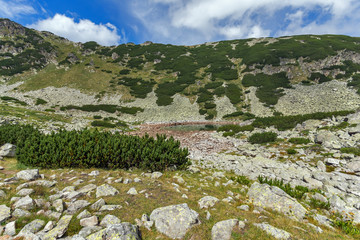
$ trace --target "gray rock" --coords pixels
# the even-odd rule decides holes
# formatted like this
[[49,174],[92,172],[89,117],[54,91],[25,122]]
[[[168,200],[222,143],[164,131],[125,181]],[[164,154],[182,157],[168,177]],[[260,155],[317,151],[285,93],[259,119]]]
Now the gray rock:
[[80,230],[78,234],[79,235],[85,238],[85,237],[89,236],[89,235],[99,231],[103,228],[102,227],[96,226],[92,226],[90,227],[85,227]]
[[5,221],[11,217],[11,209],[5,205],[0,205],[0,224],[4,223]]
[[250,207],[247,205],[240,205],[242,206],[238,206],[237,208],[244,211],[249,211]]
[[73,235],[71,238],[71,240],[85,240],[87,239],[79,234],[75,234],[77,235]]
[[[229,219],[231,220],[226,220],[218,222],[214,225],[211,231],[212,240],[229,240],[231,239],[231,235],[233,228],[240,222],[236,219]],[[241,225],[245,224],[243,223],[243,221]]]
[[291,234],[283,230],[276,228],[272,226],[267,223],[259,223],[261,224],[254,223],[253,225],[263,230],[270,235],[277,239],[291,240]]
[[120,205],[103,205],[99,210],[100,212],[105,211],[112,211],[117,209],[121,209],[123,207]]
[[93,171],[87,175],[91,176],[97,176],[101,173],[97,170],[95,170]]
[[0,190],[0,198],[5,198],[6,197],[6,193],[2,190]]
[[17,208],[13,211],[12,216],[18,218],[28,216],[32,215],[31,214],[29,211]]
[[54,228],[55,224],[53,221],[49,221],[45,226],[43,230],[45,232],[47,232]]
[[86,210],[83,210],[79,215],[78,213],[77,219],[80,219],[87,218],[91,217],[91,215],[89,211],[85,209]]
[[33,181],[28,183],[30,187],[31,186],[34,185],[41,186],[49,188],[55,186],[57,182],[56,181],[40,180],[35,180],[37,181]]
[[360,172],[360,161],[354,161],[352,162],[351,162],[346,165],[347,169],[351,172],[355,172],[356,173]]
[[198,201],[198,202],[200,209],[212,207],[218,202],[219,202],[219,199],[215,197],[211,196],[206,196],[202,198]]
[[127,194],[132,195],[137,195],[138,194],[137,190],[133,187],[129,189],[127,193]]
[[309,226],[313,228],[316,232],[321,234],[322,232],[323,234],[323,230],[319,227],[313,224],[309,223],[307,223]]
[[90,209],[97,211],[98,210],[103,206],[106,204],[104,200],[105,199],[100,199],[94,203],[90,206]]
[[64,203],[62,199],[58,199],[54,201],[52,205],[55,209],[56,211],[62,213],[64,210]]
[[36,233],[42,229],[40,228],[43,228],[45,224],[45,221],[38,219],[37,219],[25,225],[19,233],[18,235],[24,235],[26,233]]
[[156,179],[160,178],[163,174],[160,172],[154,172],[151,174],[151,178]]
[[72,191],[70,192],[66,192],[64,193],[64,197],[67,199],[72,200],[76,199],[85,195],[85,193],[83,193],[76,191]]
[[187,204],[181,204],[177,205],[173,205],[165,207],[158,208],[153,211],[150,216],[150,220],[154,221],[156,229],[160,232],[171,238],[183,238],[188,230],[195,225],[200,223],[199,218],[199,214],[193,210],[189,208]]
[[15,221],[11,221],[13,222],[10,222],[5,225],[5,229],[3,235],[5,235],[14,236],[16,233]]
[[71,220],[73,216],[71,215],[64,215],[58,222],[55,228],[54,228],[48,232],[44,235],[43,240],[51,240],[62,237],[65,233],[67,230]]
[[106,239],[122,239],[127,240],[125,239],[137,240],[141,240],[141,235],[139,230],[137,226],[124,222],[126,223],[123,223],[111,225],[110,226],[106,228]]
[[340,161],[339,159],[331,158],[327,158],[324,160],[327,165],[338,166],[340,166]]
[[21,189],[18,193],[17,191],[16,195],[21,196],[26,196],[31,194],[35,192],[33,189],[28,188],[25,188]]
[[82,209],[90,205],[90,203],[88,201],[84,200],[78,200],[74,202],[69,205],[67,211],[68,213],[73,214]]
[[360,125],[358,124],[357,126],[349,128],[348,131],[348,133],[352,135],[355,134],[360,133]]
[[97,216],[91,216],[93,217],[84,218],[80,220],[80,225],[84,227],[88,227],[95,226],[98,224],[98,220]]
[[332,226],[332,220],[323,215],[317,214],[314,217],[313,215],[314,221],[315,219],[318,223],[331,229],[335,229]]
[[107,227],[114,224],[118,224],[122,222],[121,221],[120,219],[113,215],[107,215],[101,220],[100,225],[100,226],[105,227]]
[[327,198],[320,194],[316,192],[312,197],[313,198],[316,200],[323,202],[327,203],[325,202],[327,202]]
[[4,144],[4,145],[0,147],[0,156],[3,157],[15,157],[16,147],[15,145],[8,143]]
[[118,194],[119,192],[118,190],[111,186],[107,184],[104,184],[96,188],[96,198],[102,197],[105,196],[114,196]]
[[278,187],[274,186],[270,186],[267,184],[260,184],[256,182],[251,185],[248,194],[249,198],[255,206],[264,207],[270,208],[276,211],[284,213],[291,217],[296,218],[294,219],[300,220],[304,218],[307,211],[304,207],[293,198],[291,197]]
[[326,166],[322,161],[318,161],[317,164],[317,168],[322,172],[326,172]]
[[89,184],[83,187],[76,191],[78,191],[78,192],[87,194],[89,192],[95,190],[97,186],[94,184]]
[[20,208],[26,210],[30,210],[34,208],[35,207],[35,203],[34,201],[31,197],[27,196],[24,197],[19,199],[14,205],[15,208]]
[[31,169],[29,170],[24,170],[17,173],[16,176],[17,178],[22,179],[28,181],[32,181],[37,179],[41,177],[39,173],[39,170],[37,169]]

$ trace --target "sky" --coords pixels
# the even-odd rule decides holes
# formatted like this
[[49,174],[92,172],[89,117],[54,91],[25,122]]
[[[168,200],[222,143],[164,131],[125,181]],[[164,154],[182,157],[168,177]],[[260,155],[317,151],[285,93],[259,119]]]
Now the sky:
[[189,45],[224,40],[265,37],[274,37],[307,34],[340,34],[352,36],[360,36],[360,0],[85,0],[0,0],[0,18],[8,18],[25,26],[39,30],[46,30],[76,42],[95,41],[102,45],[108,46],[131,42],[138,44],[147,41],[166,44]]

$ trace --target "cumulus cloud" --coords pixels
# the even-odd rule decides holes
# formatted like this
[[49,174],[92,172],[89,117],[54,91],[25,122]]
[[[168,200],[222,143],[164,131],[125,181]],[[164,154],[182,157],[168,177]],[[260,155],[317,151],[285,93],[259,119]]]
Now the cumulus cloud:
[[15,18],[21,15],[34,14],[36,13],[36,10],[29,4],[24,1],[20,0],[9,0],[11,1],[4,0],[0,0],[0,17],[11,18]]
[[355,0],[256,0],[147,0],[132,0],[132,12],[142,23],[148,31],[148,37],[155,41],[187,44],[226,39],[271,36],[312,33],[313,34],[332,33],[336,34],[359,35],[360,29],[355,27],[360,25],[360,18],[358,14],[360,10],[360,1]]
[[81,19],[78,23],[72,18],[57,13],[54,17],[39,21],[34,24],[27,26],[41,31],[48,31],[60,36],[64,37],[72,41],[78,42],[82,42],[95,41],[99,44],[107,46],[119,44],[121,38],[117,31],[117,28],[113,25],[109,23],[105,24],[96,24],[91,21],[87,19]]

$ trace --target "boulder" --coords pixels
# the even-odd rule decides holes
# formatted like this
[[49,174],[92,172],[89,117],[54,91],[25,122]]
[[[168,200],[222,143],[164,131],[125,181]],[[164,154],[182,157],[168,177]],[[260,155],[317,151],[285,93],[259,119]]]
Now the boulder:
[[114,224],[118,224],[122,222],[121,221],[120,219],[113,215],[107,215],[101,220],[100,225],[100,226],[105,227],[107,227]]
[[102,197],[105,196],[114,196],[118,194],[119,192],[118,190],[111,186],[107,184],[104,184],[96,188],[96,198]]
[[27,233],[36,233],[42,229],[45,224],[45,221],[38,219],[36,219],[25,225],[21,230],[18,235],[25,235]]
[[0,205],[0,224],[4,223],[5,221],[11,217],[11,209],[5,205]]
[[51,230],[44,235],[43,240],[51,240],[59,238],[63,236],[67,230],[71,220],[73,216],[71,215],[64,215],[58,222],[56,225],[56,227]]
[[90,209],[97,211],[98,210],[103,206],[106,204],[104,200],[105,199],[100,199],[94,203],[90,206]]
[[206,196],[202,198],[198,201],[198,202],[200,209],[212,207],[218,202],[219,202],[219,199],[215,197],[211,196]]
[[279,188],[275,186],[270,186],[267,184],[260,184],[256,182],[251,185],[251,186],[248,192],[249,200],[256,206],[268,208],[285,214],[295,219],[300,220],[304,218],[307,211],[304,207],[293,198]]
[[31,169],[29,170],[24,170],[17,173],[16,176],[17,178],[22,179],[28,181],[32,181],[37,179],[41,177],[39,173],[39,170],[37,169]]
[[160,232],[173,239],[177,238],[178,239],[183,238],[188,230],[195,225],[200,223],[199,218],[199,214],[193,210],[189,208],[187,204],[172,205],[165,207],[161,207],[156,209],[151,213],[150,218],[151,221],[154,221],[156,229]]
[[69,205],[67,211],[68,213],[73,214],[82,209],[90,205],[90,203],[88,201],[84,200],[78,200],[74,202]]
[[124,239],[139,240],[141,239],[141,235],[139,230],[138,227],[129,223],[121,223],[117,224],[111,225],[104,229],[103,229],[86,237],[87,240],[108,239]]
[[291,234],[281,229],[276,228],[272,226],[267,223],[259,223],[261,224],[254,223],[253,225],[261,229],[267,233],[275,238],[276,239],[289,240],[293,239],[291,237]]
[[11,221],[13,222],[10,222],[5,225],[5,229],[3,235],[5,235],[14,236],[16,233],[16,228],[15,223],[16,225],[15,221]]
[[88,227],[95,226],[98,224],[98,220],[97,216],[93,216],[86,218],[82,218],[80,221],[80,225],[84,227]]
[[14,205],[15,208],[20,208],[24,210],[30,210],[34,208],[35,207],[35,203],[33,199],[31,197],[27,196],[24,197],[19,199]]
[[8,143],[4,144],[4,145],[0,147],[0,156],[3,157],[15,157],[16,147],[15,145]]
[[[211,231],[212,240],[230,240],[231,238],[231,234],[233,229],[239,222],[239,220],[235,219],[231,219],[229,220],[220,221],[214,225]],[[240,222],[239,226],[242,228],[245,227],[245,223],[244,222]]]

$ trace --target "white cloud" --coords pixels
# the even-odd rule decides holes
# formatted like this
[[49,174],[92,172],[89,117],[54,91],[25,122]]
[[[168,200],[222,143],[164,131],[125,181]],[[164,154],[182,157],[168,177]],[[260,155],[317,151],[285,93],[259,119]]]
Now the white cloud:
[[[298,34],[310,33],[314,34],[331,33],[353,35],[360,35],[360,28],[355,27],[360,25],[360,18],[358,13],[360,9],[360,0],[354,0],[242,0],[132,0],[132,12],[142,23],[148,31],[150,40],[164,42],[187,44],[227,39]],[[326,17],[320,18],[321,14]]]
[[11,18],[15,18],[21,15],[34,14],[36,13],[36,11],[32,6],[28,4],[24,1],[20,0],[9,0],[11,1],[4,0],[0,0],[0,17]]
[[96,24],[91,21],[87,19],[81,19],[79,22],[75,22],[75,20],[64,15],[56,14],[53,18],[49,18],[44,20],[41,20],[33,24],[28,26],[29,27],[42,31],[49,31],[55,34],[66,38],[72,41],[78,42],[82,42],[95,41],[100,44],[106,46],[119,44],[121,38],[117,32],[117,28],[113,25],[109,23],[105,24]]

